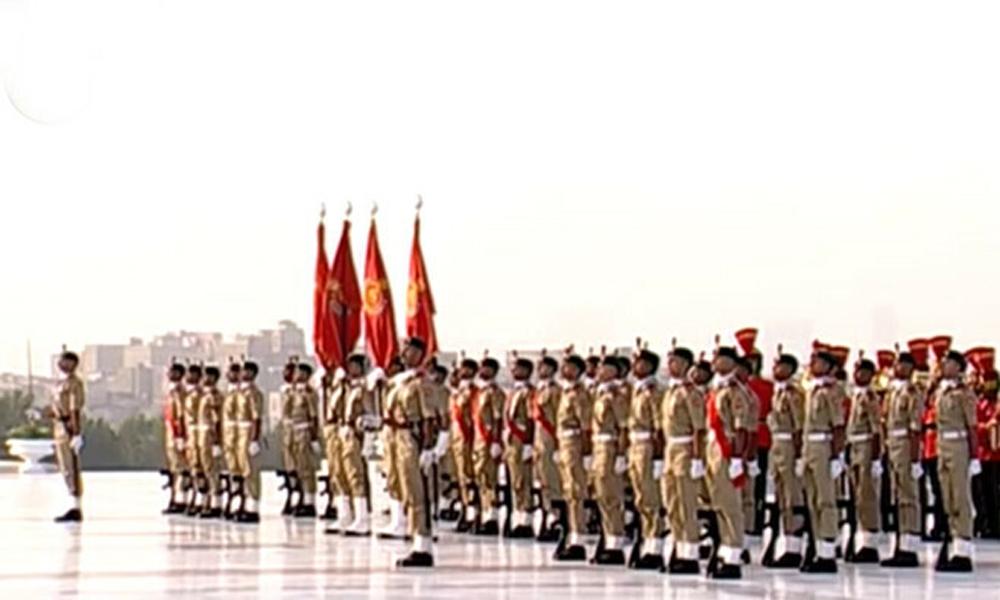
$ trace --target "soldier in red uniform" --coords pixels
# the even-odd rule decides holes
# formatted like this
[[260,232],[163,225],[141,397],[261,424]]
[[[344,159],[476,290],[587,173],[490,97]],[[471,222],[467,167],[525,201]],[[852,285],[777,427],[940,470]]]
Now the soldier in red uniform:
[[976,409],[978,442],[978,457],[982,465],[982,473],[973,479],[973,498],[976,509],[975,530],[980,538],[1000,538],[1000,507],[998,503],[1000,476],[1000,430],[998,430],[997,389],[997,375],[994,364],[994,350],[990,348],[976,348],[967,352],[966,356],[974,370],[974,381],[970,382],[974,385],[978,400]]
[[[925,339],[914,339],[907,343],[911,355],[915,364],[915,373],[914,380],[924,385],[927,390],[925,405],[921,421],[923,434],[921,461],[925,477],[920,480],[919,490],[923,521],[922,529],[925,539],[937,541],[942,540],[947,529],[947,516],[943,509],[942,492],[938,475],[938,456],[937,419],[933,395],[933,382],[931,378],[929,363],[929,341]],[[933,512],[934,524],[930,533],[926,532],[926,516]],[[930,505],[927,489],[929,485],[935,500],[934,506]]]

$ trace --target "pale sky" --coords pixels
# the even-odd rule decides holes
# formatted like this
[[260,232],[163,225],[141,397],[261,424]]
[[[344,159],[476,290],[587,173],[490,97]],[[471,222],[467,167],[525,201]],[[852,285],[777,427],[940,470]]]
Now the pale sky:
[[371,201],[378,201],[381,240],[401,329],[415,194],[425,197],[423,237],[443,348],[500,352],[507,347],[625,345],[641,334],[662,350],[673,336],[697,350],[745,325],[759,326],[765,352],[779,342],[802,351],[814,337],[869,350],[919,335],[953,334],[959,347],[996,342],[1000,335],[995,282],[1000,188],[1000,5],[994,2],[902,3],[424,2],[132,0],[62,1],[0,0],[0,75],[7,98],[0,97],[0,371],[26,371],[25,342],[31,338],[40,371],[61,344],[114,343],[171,330],[254,331],[290,317],[308,328],[319,203],[329,204],[332,257],[344,203],[355,202],[354,251],[361,272]]

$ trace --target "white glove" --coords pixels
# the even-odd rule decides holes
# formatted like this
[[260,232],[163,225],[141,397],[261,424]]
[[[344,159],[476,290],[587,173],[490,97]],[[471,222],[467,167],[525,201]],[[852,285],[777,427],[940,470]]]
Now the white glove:
[[552,459],[555,464],[558,465],[560,464],[560,456],[558,451],[554,451],[552,454]]
[[761,474],[760,468],[757,460],[747,462],[747,473],[750,478],[755,478]]
[[490,447],[490,454],[493,459],[499,459],[503,452],[502,447],[499,443],[494,442]]
[[735,480],[744,473],[744,466],[742,458],[731,458],[728,470],[728,476],[730,480]]
[[375,431],[381,429],[382,425],[381,417],[377,415],[365,415],[359,418],[362,428],[371,431]]
[[443,457],[447,455],[450,438],[449,432],[445,431],[440,431],[437,436],[435,445],[433,452],[436,461],[440,461]]
[[794,472],[795,476],[800,478],[804,476],[805,472],[805,462],[803,458],[796,458],[794,466]]
[[614,472],[619,475],[624,474],[627,470],[628,465],[627,460],[625,456],[616,456],[614,467]]
[[832,479],[837,479],[844,473],[846,469],[843,456],[842,454],[834,458],[830,462],[830,470]]
[[315,440],[310,443],[310,446],[313,453],[317,455],[320,455],[322,450],[320,443]]
[[345,370],[341,367],[337,367],[333,374],[332,384],[337,384],[341,382],[346,378],[347,374]]
[[978,459],[972,459],[969,463],[968,471],[970,478],[981,474],[982,470],[981,464]]
[[71,448],[75,454],[80,454],[81,451],[84,445],[84,441],[82,435],[76,435],[71,438],[70,443]]
[[259,442],[255,441],[251,441],[249,445],[248,450],[250,456],[257,456],[260,452],[261,448]]
[[339,437],[343,440],[349,440],[354,435],[354,431],[350,426],[346,425],[341,425],[338,430]]
[[924,474],[924,470],[920,462],[912,462],[910,469],[911,477],[916,480],[919,480]]
[[871,476],[874,478],[881,478],[883,474],[883,467],[880,460],[876,460],[871,462]]
[[661,460],[654,460],[652,466],[652,470],[653,478],[658,480],[663,476],[664,470],[664,462]]
[[222,447],[216,444],[212,446],[212,454],[213,458],[218,458],[222,456]]
[[362,447],[362,454],[366,459],[371,460],[378,459],[380,454],[377,437],[378,437],[374,432],[366,432],[363,438]]
[[696,480],[702,479],[705,475],[706,472],[704,463],[702,459],[692,459],[691,462],[689,472],[691,479]]
[[177,452],[183,452],[185,449],[185,440],[182,438],[178,438],[174,440],[174,447]]
[[370,391],[374,390],[379,383],[385,381],[386,377],[384,372],[380,367],[376,367],[366,376],[366,385],[368,390]]
[[521,455],[521,459],[523,462],[527,462],[532,459],[534,454],[532,446],[528,445],[523,445]]
[[583,464],[584,470],[588,471],[592,468],[593,459],[592,455],[585,455],[583,458]]
[[431,469],[435,462],[434,452],[430,450],[425,450],[420,453],[419,462],[420,468],[423,472],[428,473]]

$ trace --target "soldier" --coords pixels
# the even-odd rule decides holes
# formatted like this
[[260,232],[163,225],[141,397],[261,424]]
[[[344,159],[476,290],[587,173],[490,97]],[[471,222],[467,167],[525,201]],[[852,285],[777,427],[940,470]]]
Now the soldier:
[[477,391],[472,408],[474,428],[474,440],[472,452],[475,480],[479,495],[480,522],[475,532],[478,535],[497,535],[499,531],[497,516],[497,502],[496,493],[498,460],[502,457],[501,434],[501,427],[505,395],[495,380],[496,375],[499,370],[499,364],[494,358],[485,358],[480,365],[479,378],[476,383]]
[[200,429],[198,419],[202,395],[201,385],[203,373],[201,365],[193,364],[188,366],[185,380],[184,401],[184,424],[186,461],[189,469],[192,487],[186,511],[187,516],[196,516],[199,511],[199,505],[205,501],[202,495],[207,492],[207,482],[205,478],[204,467],[201,462],[202,453],[198,444]]
[[976,398],[972,390],[962,382],[962,376],[966,367],[966,360],[962,354],[953,350],[948,352],[941,366],[941,381],[935,391],[939,445],[939,476],[944,493],[943,504],[948,517],[949,533],[939,555],[936,570],[948,572],[971,572],[972,526],[970,488],[969,479],[981,473],[981,466],[977,456],[976,416],[975,412]]
[[450,392],[446,383],[449,373],[447,368],[432,362],[424,381],[426,402],[433,414],[433,422],[436,438],[434,452],[436,464],[435,473],[436,477],[432,483],[431,496],[437,495],[437,507],[447,515],[450,500],[445,493],[449,483],[455,480],[454,462],[451,457],[449,450],[450,436],[449,432],[450,424],[450,415],[449,404]]
[[336,370],[328,369],[324,371],[321,381],[321,409],[323,450],[327,465],[328,488],[331,500],[322,518],[328,520],[333,519],[335,513],[337,521],[327,528],[326,533],[336,533],[342,531],[350,521],[350,503],[343,475],[340,471],[340,439],[338,433],[339,424],[336,420],[334,407],[347,392],[346,375],[344,369],[338,367]]
[[173,361],[167,372],[168,384],[166,396],[164,403],[164,435],[166,467],[170,474],[170,500],[163,514],[179,514],[186,511],[186,501],[182,501],[187,490],[185,476],[187,469],[185,457],[183,421],[184,405],[184,393],[183,380],[185,373],[185,366]]
[[750,402],[745,389],[737,380],[735,370],[739,358],[734,347],[718,347],[713,366],[717,379],[706,407],[706,418],[709,429],[706,453],[706,471],[709,495],[719,523],[720,541],[715,568],[707,574],[716,579],[741,579],[741,555],[744,548],[744,534],[743,511],[739,488],[746,484],[745,461],[749,453],[749,430],[757,428],[747,408]]
[[222,404],[221,416],[222,426],[222,445],[224,460],[224,471],[228,476],[228,493],[229,497],[226,503],[224,515],[227,520],[235,517],[230,511],[233,505],[233,500],[238,492],[239,485],[237,479],[237,465],[236,450],[238,434],[237,424],[238,420],[237,413],[241,383],[242,365],[237,362],[230,362],[227,372],[227,389]]
[[222,516],[221,501],[221,489],[219,471],[219,461],[222,457],[222,439],[221,416],[223,397],[217,386],[221,373],[219,367],[209,366],[204,371],[205,376],[202,388],[202,396],[198,403],[197,424],[194,430],[196,435],[199,454],[199,466],[206,483],[205,494],[199,517],[205,519],[218,518]]
[[533,460],[534,479],[539,482],[541,495],[541,509],[545,517],[537,536],[537,541],[548,542],[558,541],[558,533],[554,526],[557,522],[557,516],[553,510],[553,502],[562,502],[562,485],[559,477],[558,454],[558,438],[555,424],[560,394],[560,388],[554,378],[559,368],[558,362],[550,356],[543,356],[538,363],[538,382],[532,402],[532,418],[535,424]]
[[[387,405],[383,404],[382,408],[383,416],[382,438],[383,444],[383,469],[385,473],[387,492],[389,499],[390,518],[388,523],[378,531],[377,536],[384,539],[405,539],[409,526],[407,522],[407,510],[404,504],[401,476],[392,457],[394,453],[392,446],[395,439],[394,432],[388,420],[387,411]],[[392,357],[385,373],[376,368],[368,377],[376,382],[374,384],[376,396],[387,398],[392,395],[397,376],[405,370],[399,356]]]
[[581,537],[585,530],[584,501],[586,497],[587,474],[584,468],[584,460],[590,449],[589,430],[591,419],[591,398],[580,379],[586,368],[586,363],[577,355],[571,355],[563,362],[561,370],[562,380],[556,420],[559,454],[560,477],[568,516],[568,531],[564,542],[556,552],[555,559],[562,561],[586,561],[586,551]]
[[236,467],[233,473],[242,479],[245,495],[245,501],[240,512],[236,518],[241,523],[259,523],[259,506],[261,495],[260,468],[257,459],[261,449],[260,442],[262,432],[263,394],[256,384],[259,368],[255,362],[247,361],[242,366],[240,392],[237,397],[236,416],[236,424],[237,432],[235,449]]
[[625,396],[626,392],[618,381],[621,377],[619,360],[614,356],[605,356],[597,374],[597,384],[591,423],[593,450],[594,495],[600,512],[603,537],[603,548],[599,548],[591,562],[595,564],[624,565],[624,482],[623,477],[627,470],[627,422],[628,400]]
[[638,551],[638,559],[633,567],[642,570],[658,570],[662,568],[663,536],[660,514],[661,502],[658,483],[663,473],[662,442],[662,392],[656,378],[661,358],[650,350],[640,350],[633,365],[633,372],[636,382],[631,394],[628,423],[629,439],[629,474],[634,494],[634,502],[640,518],[642,547]]
[[423,397],[423,388],[419,368],[424,362],[426,344],[421,338],[411,337],[404,344],[402,359],[406,370],[394,376],[387,402],[386,416],[393,438],[391,460],[399,474],[404,504],[408,512],[408,533],[412,536],[413,544],[411,554],[397,561],[399,567],[433,567],[430,504],[427,487],[427,474],[434,463],[434,454],[431,447],[436,439],[433,420],[427,418],[430,413]]
[[71,508],[55,519],[55,522],[82,522],[82,485],[80,455],[84,442],[82,435],[82,412],[85,402],[85,391],[83,382],[76,373],[79,363],[78,354],[64,350],[60,356],[58,366],[64,378],[59,382],[53,402],[46,412],[53,422],[53,435],[57,465],[66,485],[71,501]]
[[597,375],[601,362],[602,358],[594,354],[592,348],[586,360],[586,371],[582,379],[582,381],[588,392],[592,397],[598,383],[597,380]]
[[533,423],[531,416],[531,402],[534,395],[534,389],[530,382],[534,366],[531,361],[523,358],[517,358],[513,370],[515,383],[504,411],[504,428],[505,462],[509,474],[508,478],[513,498],[513,508],[509,537],[523,539],[534,537],[530,510],[532,489]]
[[[338,498],[338,530],[349,536],[366,536],[370,534],[370,525],[365,474],[365,466],[362,456],[362,439],[365,424],[374,411],[374,407],[365,385],[365,356],[358,354],[348,357],[345,381],[341,385],[342,392],[334,396],[334,402],[329,416],[337,427],[337,467],[330,470],[339,474],[340,479],[338,486],[343,495]],[[353,520],[350,519],[353,504]]]
[[700,530],[697,513],[699,484],[706,472],[703,454],[706,429],[705,396],[688,374],[696,373],[691,367],[694,360],[693,353],[686,347],[673,348],[668,358],[669,383],[662,404],[662,427],[666,445],[662,483],[668,518],[673,537],[673,549],[666,570],[672,574],[698,574],[700,570],[698,562]]
[[281,424],[281,445],[282,465],[287,476],[286,485],[289,486],[288,499],[282,512],[283,515],[293,515],[295,508],[291,501],[293,493],[298,491],[301,499],[301,487],[296,469],[293,445],[293,432],[291,424],[284,420],[284,415],[288,414],[294,401],[296,368],[296,358],[291,356],[283,368],[283,383],[280,388],[281,408],[282,419]]
[[296,369],[295,386],[283,417],[283,425],[291,431],[291,450],[294,467],[302,487],[302,500],[294,512],[294,517],[316,518],[315,498],[316,492],[316,457],[320,455],[322,450],[319,440],[317,409],[318,400],[316,392],[309,382],[313,372],[312,366],[307,363],[299,363]]
[[885,428],[886,432],[885,449],[888,459],[892,486],[897,505],[897,526],[896,541],[893,556],[881,562],[884,567],[917,567],[919,563],[917,553],[921,528],[917,484],[923,474],[920,458],[921,417],[925,398],[925,390],[913,380],[913,372],[916,364],[911,353],[903,352],[895,360],[893,378],[889,387],[884,409]]
[[773,376],[776,383],[773,404],[767,421],[771,434],[770,473],[772,477],[780,516],[781,537],[783,552],[778,558],[765,566],[773,568],[798,568],[802,562],[802,521],[795,516],[795,508],[801,505],[803,491],[801,483],[795,473],[797,463],[801,462],[802,434],[804,415],[805,394],[793,379],[798,369],[798,360],[790,354],[780,354],[773,367]]
[[472,404],[476,392],[474,381],[480,365],[474,360],[467,358],[462,360],[457,371],[459,379],[457,387],[453,390],[449,399],[450,413],[450,429],[449,440],[450,452],[455,469],[456,478],[459,488],[463,510],[455,529],[460,532],[467,532],[476,524],[478,512],[474,502],[475,475],[472,457],[472,447],[475,434],[473,428]]
[[[767,420],[772,408],[774,389],[774,383],[761,376],[763,358],[760,352],[755,349],[745,356],[751,367],[751,374],[747,383],[757,401],[758,409],[758,419],[757,434],[755,438],[755,451],[756,459],[753,467],[766,475],[768,471],[770,452],[773,442]],[[760,535],[763,527],[765,508],[765,499],[768,481],[766,476],[757,476],[754,493],[753,516],[747,522],[748,531],[752,531],[755,536]]]
[[735,380],[741,387],[746,399],[745,409],[747,422],[751,424],[747,429],[747,447],[745,459],[745,483],[740,489],[740,499],[744,517],[744,546],[740,557],[744,564],[750,564],[749,548],[750,539],[756,535],[755,527],[756,515],[755,499],[757,478],[760,474],[757,454],[758,448],[758,426],[760,414],[760,405],[758,397],[751,389],[749,384],[754,368],[753,364],[748,357],[742,356],[737,359],[735,371]]
[[843,455],[844,443],[844,397],[842,388],[832,374],[839,362],[829,351],[823,350],[814,353],[810,367],[813,385],[806,402],[803,428],[804,446],[802,463],[797,464],[797,475],[803,479],[812,528],[811,536],[816,542],[816,559],[803,563],[801,571],[809,573],[837,573],[834,542],[838,532],[838,519],[835,498],[834,482],[845,470]]
[[858,524],[853,541],[853,556],[848,552],[848,561],[858,563],[879,563],[878,534],[880,530],[880,503],[881,477],[883,469],[881,459],[881,413],[879,397],[871,385],[876,371],[875,363],[863,358],[856,364],[854,376],[855,385],[847,427],[847,439],[850,446],[850,477]]

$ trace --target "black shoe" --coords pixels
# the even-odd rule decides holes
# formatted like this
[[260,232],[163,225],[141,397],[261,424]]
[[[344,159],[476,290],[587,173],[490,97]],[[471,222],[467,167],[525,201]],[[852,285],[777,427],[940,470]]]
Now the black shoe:
[[189,505],[186,510],[185,514],[190,517],[195,517],[199,515],[201,511],[200,507],[193,505]]
[[523,525],[521,526],[515,527],[510,531],[509,538],[514,539],[530,539],[534,537],[534,531],[532,527],[527,525]]
[[974,571],[970,557],[956,556],[944,561],[940,561],[935,570],[939,572],[968,573]]
[[798,553],[789,553],[787,552],[778,559],[771,562],[768,566],[768,568],[779,569],[799,569],[802,565],[802,555]]
[[255,524],[260,523],[260,517],[258,513],[243,512],[236,517],[236,521],[240,523],[244,523]]
[[591,559],[591,564],[604,565],[615,565],[613,566],[625,565],[625,556],[623,550],[613,550],[605,549],[595,554],[594,558]]
[[459,533],[466,533],[473,529],[474,523],[465,519],[461,519],[456,523],[455,531]]
[[750,565],[751,561],[751,556],[749,550],[745,549],[741,552],[740,558],[741,562],[745,565]]
[[199,516],[200,519],[219,519],[222,515],[221,509],[217,508],[210,508],[202,511]]
[[877,549],[868,547],[864,547],[857,551],[856,551],[851,562],[858,564],[875,564],[879,563],[880,559]]
[[700,567],[698,561],[687,559],[672,559],[664,572],[674,575],[696,575],[700,574]]
[[396,565],[398,567],[404,567],[427,568],[433,567],[433,558],[431,554],[422,552],[414,552],[401,559],[397,560]]
[[296,508],[294,514],[295,518],[316,518],[317,514],[315,506],[311,505],[303,505]]
[[332,505],[327,507],[324,513],[321,518],[324,520],[337,520],[337,511]]
[[800,570],[802,573],[819,574],[837,574],[837,564],[835,559],[828,559],[816,558],[815,560],[802,566]]
[[536,541],[544,543],[556,543],[560,541],[561,537],[560,531],[554,527],[553,527],[542,530],[536,537]]
[[499,535],[499,528],[496,519],[483,523],[475,529],[475,535],[486,536],[495,536]]
[[443,521],[456,521],[459,519],[460,515],[458,511],[451,509],[446,508],[439,511],[438,518]]
[[637,570],[662,571],[664,567],[662,555],[656,554],[646,554],[639,558],[632,567]]
[[720,562],[714,571],[709,573],[709,577],[713,579],[724,580],[733,580],[742,578],[742,572],[740,566]]
[[172,515],[185,513],[186,509],[184,505],[176,503],[171,503],[167,508],[162,511],[163,514],[168,515]]
[[62,515],[55,518],[54,522],[58,523],[77,522],[82,522],[82,512],[78,509],[71,509]]
[[290,504],[286,504],[283,508],[281,514],[284,516],[293,516],[295,512],[295,507]]
[[895,555],[888,559],[881,561],[880,565],[883,567],[892,568],[914,568],[919,566],[919,562],[917,554],[914,552],[902,551],[897,551]]
[[707,560],[711,558],[712,552],[712,546],[699,546],[699,558],[702,560]]
[[554,559],[558,561],[586,561],[587,559],[585,547],[578,545],[573,546],[569,546],[559,551],[554,555]]

